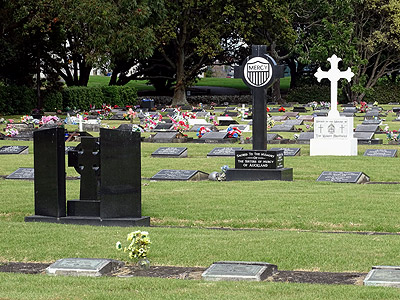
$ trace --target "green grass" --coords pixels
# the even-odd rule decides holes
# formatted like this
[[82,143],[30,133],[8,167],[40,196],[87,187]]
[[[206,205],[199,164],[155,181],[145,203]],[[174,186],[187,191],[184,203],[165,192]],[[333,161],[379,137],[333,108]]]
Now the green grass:
[[[358,171],[366,173],[373,182],[399,182],[398,158],[363,157],[365,149],[382,147],[373,145],[359,145],[357,157],[309,157],[309,145],[286,145],[301,148],[301,157],[285,157],[285,166],[294,169],[294,182],[269,181],[263,182],[155,182],[147,180],[161,169],[198,169],[206,172],[219,171],[222,165],[234,166],[234,158],[206,158],[207,153],[220,144],[166,144],[142,143],[142,214],[151,217],[151,224],[157,226],[148,228],[152,242],[150,260],[153,265],[198,266],[205,267],[218,260],[263,261],[277,264],[280,269],[337,272],[368,272],[373,265],[398,265],[400,242],[399,235],[358,235],[356,231],[400,232],[399,184],[375,184],[365,185],[322,183],[315,180],[322,171]],[[155,299],[210,299],[210,294],[216,299],[255,299],[268,297],[280,299],[398,299],[398,289],[355,286],[330,286],[280,283],[216,282],[190,281],[153,278],[75,278],[0,273],[0,299],[111,299],[132,297]],[[43,223],[24,223],[24,217],[34,214],[34,185],[32,181],[6,180],[0,177],[0,261],[49,262],[68,257],[88,257],[109,258],[129,261],[126,253],[115,251],[115,241],[125,241],[126,234],[136,228],[78,226]],[[15,141],[0,141],[0,145],[29,145],[29,155],[0,155],[0,176],[8,175],[19,167],[33,167],[33,142]],[[188,159],[151,158],[151,153],[161,146],[188,147]],[[67,181],[67,199],[79,198],[79,181]],[[392,129],[399,126],[390,114],[387,122]],[[67,168],[67,176],[78,175],[73,168]],[[350,231],[355,233],[327,233],[331,231]],[[115,121],[105,121],[114,127],[119,124]],[[224,227],[225,230],[206,229],[211,227]],[[384,145],[383,148],[399,148],[395,145]],[[250,144],[240,145],[250,150]]]

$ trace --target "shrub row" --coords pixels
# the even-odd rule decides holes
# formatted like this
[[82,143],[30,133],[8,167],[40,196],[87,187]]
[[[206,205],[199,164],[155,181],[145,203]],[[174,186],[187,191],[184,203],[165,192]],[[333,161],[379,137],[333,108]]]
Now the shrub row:
[[[315,101],[319,102],[323,101],[330,102],[330,86],[310,85],[306,85],[304,86],[295,88],[289,91],[287,97],[287,102],[297,102],[301,104],[304,104]],[[338,92],[338,96],[340,99],[340,95]],[[338,101],[341,102],[341,99]]]
[[[44,111],[51,111],[62,110],[68,107],[75,109],[89,110],[90,105],[95,105],[98,109],[103,104],[123,106],[128,105],[137,105],[137,90],[132,87],[108,86],[102,87],[69,87],[59,91],[43,92]],[[37,105],[37,98],[34,90],[23,86],[0,86],[0,114],[4,115],[23,114],[29,114]]]
[[0,86],[0,114],[6,115],[25,114],[30,113],[36,106],[37,98],[34,90],[27,87],[19,86]]
[[397,81],[396,83],[390,82],[385,82],[377,85],[373,88],[373,92],[369,95],[364,97],[364,100],[369,103],[372,103],[376,101],[380,104],[395,103],[395,102],[400,103],[400,85]]
[[137,101],[137,91],[134,87],[114,86],[105,86],[101,87],[71,87],[63,89],[61,92],[51,92],[45,95],[44,100],[44,109],[48,111],[54,111],[58,109],[63,109],[68,108],[87,110],[93,105],[98,108],[103,104],[123,106],[128,105],[136,105]]

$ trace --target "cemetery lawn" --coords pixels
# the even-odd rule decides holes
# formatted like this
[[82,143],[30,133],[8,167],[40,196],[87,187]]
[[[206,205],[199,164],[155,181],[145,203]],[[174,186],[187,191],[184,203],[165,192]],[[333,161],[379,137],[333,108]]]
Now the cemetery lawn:
[[[152,240],[150,259],[152,265],[208,268],[214,261],[261,261],[276,264],[280,270],[291,270],[325,272],[357,272],[366,273],[375,265],[399,265],[400,231],[400,208],[397,203],[400,196],[399,181],[398,158],[363,157],[364,150],[372,148],[399,148],[395,145],[358,145],[358,157],[309,157],[309,145],[286,145],[301,148],[301,157],[285,157],[285,166],[294,169],[294,182],[267,181],[263,182],[153,182],[148,179],[162,169],[192,169],[206,172],[219,171],[222,165],[234,166],[234,158],[207,158],[207,153],[219,146],[240,146],[250,150],[251,145],[183,144],[164,144],[142,143],[142,215],[151,217],[152,227],[146,228]],[[119,278],[113,277],[91,278],[53,277],[38,275],[0,273],[0,299],[117,299],[132,297],[155,299],[206,299],[211,294],[214,299],[259,299],[267,295],[277,299],[398,299],[398,289],[340,285],[296,284],[268,282],[207,282],[203,281],[154,278]],[[119,259],[131,264],[126,253],[115,251],[116,241],[125,242],[127,234],[137,228],[78,226],[44,223],[24,223],[24,217],[34,214],[34,189],[32,181],[7,180],[3,178],[20,167],[33,167],[33,142],[15,141],[0,141],[0,145],[29,145],[29,155],[0,155],[0,262],[38,262],[49,263],[68,257]],[[365,172],[376,184],[339,184],[315,182],[322,171],[344,171]],[[152,158],[150,154],[160,147],[188,147],[188,158]],[[77,199],[79,195],[79,180],[67,180],[67,199]],[[67,168],[67,177],[78,176],[73,168]]]

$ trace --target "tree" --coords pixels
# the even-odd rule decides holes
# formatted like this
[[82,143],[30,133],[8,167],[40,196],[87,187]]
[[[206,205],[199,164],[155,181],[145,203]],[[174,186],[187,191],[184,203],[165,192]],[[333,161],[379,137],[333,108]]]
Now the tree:
[[[159,43],[157,55],[161,55],[166,66],[163,70],[174,69],[174,78],[175,84],[172,105],[187,105],[186,94],[186,87],[190,86],[206,66],[211,64],[219,58],[224,59],[225,55],[239,46],[238,39],[235,28],[240,26],[241,18],[234,15],[237,11],[236,6],[236,1],[230,0],[206,0],[202,1],[184,0],[166,0],[165,4],[167,15],[163,23],[158,27],[157,36]],[[171,78],[160,78],[160,80],[171,80]],[[165,73],[160,75],[164,77]]]

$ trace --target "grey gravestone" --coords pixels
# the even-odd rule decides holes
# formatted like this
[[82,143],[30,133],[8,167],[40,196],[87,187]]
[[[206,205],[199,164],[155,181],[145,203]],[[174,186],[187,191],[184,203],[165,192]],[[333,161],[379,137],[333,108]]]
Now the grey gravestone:
[[55,275],[78,276],[92,276],[97,277],[109,273],[114,270],[123,266],[125,264],[119,261],[107,259],[81,258],[68,258],[64,259],[61,259],[52,264],[45,270],[48,275]]
[[272,140],[277,140],[282,138],[283,137],[275,133],[268,133],[267,136],[267,142],[274,141]]
[[274,121],[281,122],[286,120],[289,118],[286,116],[273,116],[270,118]]
[[300,154],[300,148],[270,148],[270,150],[283,150],[284,152],[284,156],[299,156]]
[[287,120],[281,125],[286,126],[291,126],[289,125],[296,126],[303,125],[303,120],[301,119],[295,119],[291,120]]
[[364,120],[362,123],[362,125],[379,125],[383,122],[379,119],[367,119],[369,120]]
[[281,125],[275,125],[269,130],[272,132],[289,132],[294,131],[294,126],[292,125],[287,125],[283,124]]
[[400,288],[400,266],[374,266],[368,274],[364,280],[364,286],[378,286],[395,287]]
[[0,148],[0,155],[3,154],[28,154],[29,150],[28,151],[29,147],[27,146],[3,146],[1,147]]
[[298,119],[302,120],[306,122],[312,122],[314,121],[314,117],[311,115],[300,115]]
[[340,116],[345,117],[354,117],[354,113],[350,112],[340,112]]
[[201,112],[197,112],[196,115],[197,118],[204,118],[210,113],[202,111]]
[[355,107],[344,107],[343,112],[348,113],[357,113],[357,108]]
[[358,141],[368,141],[372,140],[373,136],[374,136],[374,132],[355,132],[353,135],[355,139],[356,137]]
[[263,281],[268,277],[274,274],[277,270],[277,266],[272,264],[260,262],[250,262],[228,261],[222,261],[220,262],[214,262],[202,275],[202,279],[210,281],[218,281],[222,280],[235,281],[243,280],[250,281]]
[[210,151],[207,155],[207,157],[216,157],[233,156],[235,155],[235,151],[244,149],[241,147],[217,147]]
[[214,131],[218,131],[218,129],[212,124],[196,124],[192,126],[189,131],[193,132],[197,132],[201,127],[209,128],[210,130],[216,132]]
[[171,142],[175,139],[178,134],[179,133],[175,131],[173,132],[160,132],[155,135],[152,139],[157,142]]
[[222,140],[227,138],[227,132],[207,132],[209,133],[205,133],[200,139],[201,140]]
[[318,111],[315,111],[314,114],[316,116],[328,116],[328,110],[322,110]]
[[357,125],[355,131],[356,132],[372,132],[374,133],[378,131],[379,127],[378,125]]
[[395,149],[368,149],[364,152],[364,156],[383,157],[396,157],[397,155],[397,150]]
[[207,180],[209,174],[203,172],[198,170],[178,170],[168,169],[164,169],[162,170],[161,170],[150,179],[153,180],[162,180],[183,181],[194,181]]
[[322,174],[318,177],[317,181],[322,182],[320,181],[325,181],[339,183],[355,183],[359,184],[367,182],[371,181],[370,180],[370,179],[367,175],[362,172],[339,172],[325,171],[321,173]]
[[314,138],[314,132],[301,132],[299,135],[298,139],[297,140],[298,143],[309,143],[310,141],[310,139]]
[[183,157],[187,157],[187,148],[185,147],[161,147],[159,148],[150,155],[153,157],[165,157],[174,158]]
[[34,169],[32,168],[20,168],[18,169],[6,177],[6,179],[14,179],[29,180],[33,180],[34,178]]
[[400,113],[400,107],[393,107],[393,112],[396,113]]
[[283,115],[289,117],[295,117],[299,115],[299,113],[297,112],[287,112]]
[[100,130],[100,124],[96,124],[82,123],[82,127],[83,131],[90,132],[99,132]]
[[157,124],[155,128],[154,127],[153,131],[158,131],[162,130],[160,131],[171,130],[173,128],[173,124],[171,123],[161,123]]

